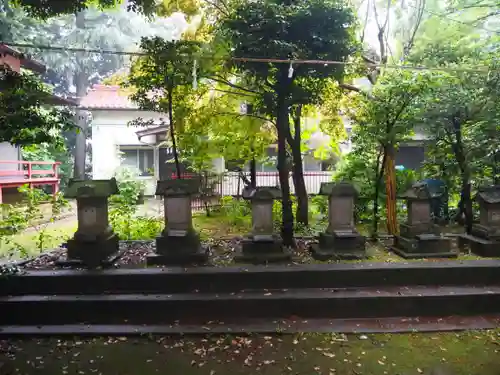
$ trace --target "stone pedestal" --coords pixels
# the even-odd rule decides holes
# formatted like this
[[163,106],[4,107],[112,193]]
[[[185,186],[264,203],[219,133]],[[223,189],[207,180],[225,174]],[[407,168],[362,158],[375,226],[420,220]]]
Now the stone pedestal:
[[463,235],[459,240],[462,246],[468,243],[472,252],[478,255],[486,257],[500,257],[500,185],[481,188],[476,196],[478,202],[480,207],[480,223],[473,226],[471,235]]
[[345,182],[321,183],[320,194],[329,196],[329,208],[328,227],[325,233],[321,233],[318,239],[318,243],[311,245],[311,250],[313,258],[318,260],[339,259],[361,259],[366,257],[365,246],[365,237],[359,234],[355,228],[354,217],[354,201],[358,194],[357,191],[352,184]]
[[164,198],[165,227],[161,234],[156,240],[156,254],[148,256],[147,261],[147,265],[181,265],[205,263],[208,258],[208,250],[202,246],[199,236],[195,231],[192,225],[191,196],[198,193],[199,185],[196,181],[177,179],[175,180],[164,180],[157,183],[156,195],[162,195]]
[[67,198],[76,198],[77,202],[77,208],[78,228],[74,235],[74,237],[67,242],[67,258],[57,261],[58,265],[63,266],[87,267],[91,268],[111,266],[117,257],[119,246],[119,239],[113,232],[109,225],[108,216],[108,197],[119,192],[115,179],[109,180],[71,180],[65,194]]
[[406,199],[408,214],[406,223],[400,225],[400,235],[395,237],[394,245],[391,250],[405,259],[432,258],[452,258],[457,257],[458,253],[451,250],[451,240],[440,235],[439,227],[433,223],[431,212],[431,195],[425,183],[416,183],[403,195]]
[[280,236],[273,233],[273,222],[272,209],[274,200],[281,198],[281,192],[279,188],[273,187],[259,187],[247,193],[247,199],[251,199],[252,211],[252,233],[242,240],[241,249],[235,257],[235,262],[261,263],[276,262],[290,260],[291,256],[290,252],[284,249]]

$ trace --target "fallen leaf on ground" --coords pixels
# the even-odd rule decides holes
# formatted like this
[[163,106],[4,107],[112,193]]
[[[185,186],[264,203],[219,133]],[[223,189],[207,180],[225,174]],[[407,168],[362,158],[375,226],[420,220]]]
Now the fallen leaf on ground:
[[327,357],[331,358],[335,357],[335,354],[327,352],[322,352],[323,355]]

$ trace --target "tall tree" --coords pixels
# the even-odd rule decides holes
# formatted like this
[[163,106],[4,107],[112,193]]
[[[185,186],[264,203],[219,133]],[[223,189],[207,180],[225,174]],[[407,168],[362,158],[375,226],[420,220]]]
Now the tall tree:
[[[221,30],[230,42],[233,57],[297,59],[307,59],[344,60],[353,52],[352,33],[355,18],[352,12],[343,1],[268,1],[261,0],[253,2],[237,4],[234,10],[224,17]],[[290,165],[287,154],[287,140],[290,136],[290,108],[295,105],[299,105],[311,82],[326,84],[326,77],[340,77],[343,71],[342,67],[331,65],[299,65],[270,63],[266,64],[243,60],[235,62],[238,68],[255,79],[262,91],[263,104],[262,111],[275,120],[278,140],[278,160],[277,165],[282,193],[282,235],[286,245],[293,245],[293,224],[294,220],[290,198],[289,177]]]
[[[24,13],[18,9],[12,9],[13,15],[20,21],[15,24],[11,25],[12,35],[20,38],[13,41],[53,46],[64,46],[72,48],[95,49],[126,51],[134,47],[140,40],[141,36],[159,35],[169,39],[179,36],[185,24],[182,19],[177,17],[173,22],[163,22],[159,19],[147,19],[142,15],[127,11],[127,4],[122,4],[120,7],[103,12],[95,7],[90,7],[74,15],[69,14],[49,19],[42,23],[38,23],[36,34],[32,32],[32,20]],[[78,99],[85,96],[88,88],[93,84],[110,75],[128,63],[128,57],[118,54],[94,53],[63,51],[50,51],[43,49],[30,52],[52,69],[51,80],[59,92],[75,95]],[[86,138],[88,134],[88,116],[83,110],[77,110],[75,118],[81,131],[76,137],[74,172],[76,178],[85,178]],[[27,33],[22,32],[26,28]]]
[[[180,117],[175,107],[176,102],[193,84],[195,79],[202,78],[205,70],[203,63],[207,60],[200,60],[201,44],[196,42],[186,41],[167,42],[160,37],[154,38],[144,38],[141,43],[141,48],[146,52],[146,56],[139,58],[129,78],[129,83],[136,88],[136,92],[132,95],[133,100],[137,101],[142,109],[151,110],[168,114],[168,122],[170,130],[170,135],[176,168],[177,177],[181,179],[181,172],[178,151],[175,134],[176,119]],[[196,70],[196,78],[193,72],[196,63]]]
[[418,105],[426,93],[431,82],[428,75],[423,73],[417,74],[404,70],[384,74],[375,85],[371,94],[355,95],[347,105],[349,117],[358,125],[354,142],[356,148],[361,148],[363,152],[377,156],[368,158],[375,162],[374,219],[373,233],[377,233],[378,225],[378,209],[379,187],[384,175],[388,179],[393,177],[395,181],[386,181],[387,209],[387,225],[389,234],[397,233],[398,229],[395,222],[389,219],[396,216],[395,204],[389,204],[396,201],[396,177],[388,171],[395,170],[395,153],[400,142],[408,138],[412,133]]

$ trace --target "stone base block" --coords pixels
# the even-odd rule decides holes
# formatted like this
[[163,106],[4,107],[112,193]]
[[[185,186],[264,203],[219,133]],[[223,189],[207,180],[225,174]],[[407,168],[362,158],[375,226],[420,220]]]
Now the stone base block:
[[321,261],[334,260],[358,260],[365,259],[368,257],[365,251],[344,251],[336,249],[323,249],[317,244],[311,244],[310,249],[313,259]]
[[319,244],[313,244],[310,249],[312,253],[313,258],[317,260],[340,259],[347,260],[358,259],[362,259],[367,257],[365,250],[365,246],[366,238],[355,231],[334,231],[334,233],[321,233],[319,236]]
[[471,235],[477,238],[482,239],[483,239],[495,242],[500,242],[500,231],[495,228],[494,228],[483,226],[479,224],[475,224],[474,226],[473,224]]
[[147,266],[170,265],[193,265],[204,264],[208,261],[209,253],[209,248],[201,246],[200,247],[197,252],[191,253],[181,253],[159,254],[154,254],[147,256],[146,260],[147,262]]
[[450,239],[431,234],[422,234],[424,235],[419,235],[414,238],[408,238],[400,236],[396,236],[394,246],[390,249],[400,256],[406,259],[433,258],[456,258],[458,255],[457,251],[451,251],[451,241]]
[[500,257],[500,242],[493,241],[471,235],[463,234],[465,235],[460,236],[459,240],[463,245],[468,244],[471,252],[477,255],[484,257]]
[[82,267],[92,268],[103,267],[110,267],[119,257],[119,239],[117,235],[113,234],[107,238],[95,241],[84,241],[73,239],[68,240],[67,245],[67,256],[66,260],[61,260],[57,262],[57,265],[66,267],[70,266],[79,268]]
[[192,232],[184,236],[159,236],[156,240],[156,254],[147,257],[147,265],[169,265],[202,264],[208,260],[208,248],[203,247],[197,234]]
[[249,237],[242,240],[241,245],[241,249],[234,257],[235,262],[260,264],[267,263],[288,261],[292,259],[291,252],[284,248],[282,240],[277,236],[273,236],[271,240],[257,240],[252,237]]
[[408,238],[413,238],[418,235],[426,234],[430,234],[439,235],[439,227],[433,223],[427,223],[423,224],[416,224],[412,225],[404,224],[400,224],[399,229],[400,227],[400,236]]

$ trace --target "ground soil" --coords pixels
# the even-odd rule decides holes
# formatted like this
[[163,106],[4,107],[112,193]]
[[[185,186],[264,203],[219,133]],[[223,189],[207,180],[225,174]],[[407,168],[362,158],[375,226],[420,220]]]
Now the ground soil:
[[315,374],[370,375],[406,375],[429,374],[431,370],[440,369],[442,374],[471,375],[500,375],[500,331],[473,331],[457,333],[352,335],[324,334],[310,334],[282,336],[253,335],[244,337],[230,336],[217,336],[173,338],[152,337],[132,338],[121,337],[84,339],[86,338],[29,340],[3,342],[3,351],[0,358],[0,371],[2,375],[19,374],[32,375],[81,374],[126,375],[180,374],[185,375],[209,374],[213,375],[260,374],[264,375],[289,374],[311,375]]

